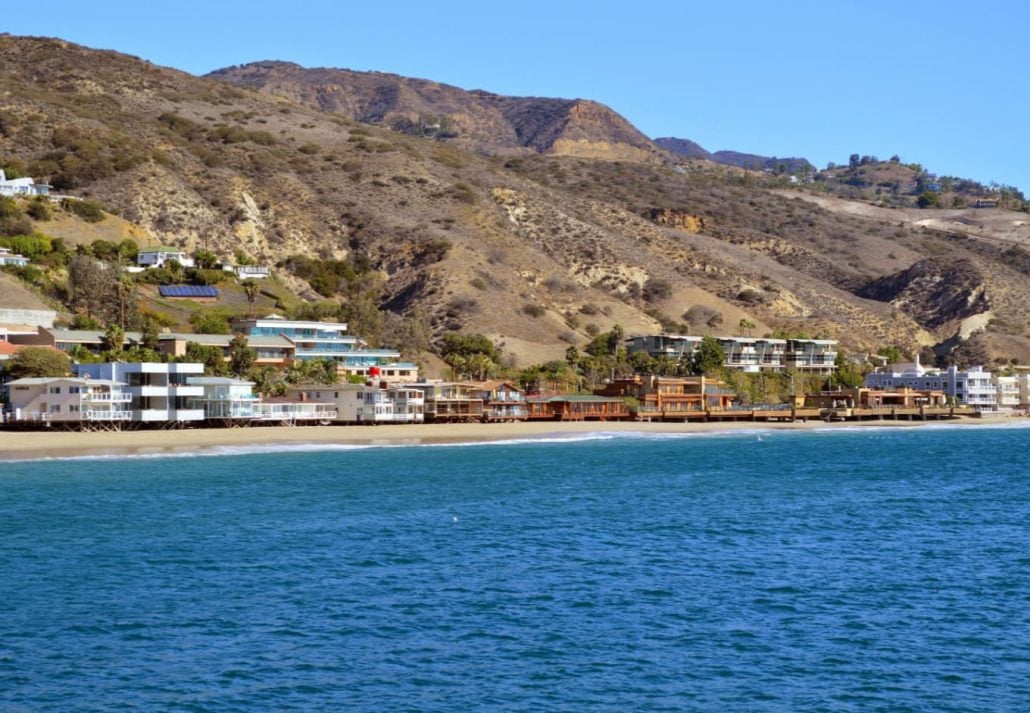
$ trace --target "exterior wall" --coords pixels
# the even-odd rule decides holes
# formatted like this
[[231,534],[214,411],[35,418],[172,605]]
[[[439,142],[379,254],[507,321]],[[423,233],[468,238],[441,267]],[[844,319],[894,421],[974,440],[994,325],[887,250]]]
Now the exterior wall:
[[49,310],[36,310],[3,308],[0,311],[0,323],[15,325],[26,325],[30,326],[52,328],[57,314],[57,312]]

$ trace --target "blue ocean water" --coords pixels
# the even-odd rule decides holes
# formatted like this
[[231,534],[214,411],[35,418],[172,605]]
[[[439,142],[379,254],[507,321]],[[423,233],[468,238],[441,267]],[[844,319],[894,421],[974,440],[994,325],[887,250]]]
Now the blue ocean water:
[[277,710],[1001,711],[1027,710],[1030,697],[1030,429],[956,429],[593,438],[578,441],[246,454],[230,456],[0,463],[0,711],[114,710],[259,711]]

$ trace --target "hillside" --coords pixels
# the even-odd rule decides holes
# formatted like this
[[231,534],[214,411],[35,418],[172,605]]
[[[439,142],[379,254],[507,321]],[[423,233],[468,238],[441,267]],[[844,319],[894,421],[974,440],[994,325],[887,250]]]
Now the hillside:
[[302,103],[361,122],[386,127],[409,135],[441,139],[471,151],[496,154],[535,152],[598,158],[634,160],[656,159],[658,151],[648,138],[611,109],[594,101],[501,96],[482,91],[468,91],[446,84],[382,73],[323,68],[308,69],[292,63],[268,61],[216,70],[206,77]]
[[[566,349],[618,324],[631,334],[662,329],[703,333],[734,333],[742,319],[754,322],[756,335],[778,330],[839,338],[850,351],[897,343],[909,350],[935,345],[944,360],[976,344],[992,359],[1030,361],[1030,332],[1023,308],[1030,296],[1020,247],[891,217],[827,209],[802,192],[769,190],[783,184],[763,175],[702,161],[673,166],[655,159],[634,128],[600,105],[576,100],[510,100],[492,95],[464,112],[476,117],[451,140],[429,135],[449,127],[419,114],[422,136],[367,124],[309,105],[306,98],[248,89],[159,67],[118,53],[92,50],[57,40],[0,36],[0,165],[39,177],[48,175],[57,190],[95,199],[141,232],[140,240],[247,256],[276,266],[284,288],[310,301],[329,299],[364,318],[355,325],[378,342],[401,339],[400,332],[377,322],[367,307],[409,317],[436,339],[448,331],[480,332],[498,341],[509,362],[524,364],[562,358]],[[916,288],[866,289],[929,258],[961,258],[983,287],[977,332],[965,307],[954,314],[919,308]],[[462,130],[470,144],[474,135],[507,137],[509,154],[493,156],[460,149]],[[925,293],[926,298],[956,306],[975,286],[967,282]],[[395,102],[364,100],[364,110],[388,127]],[[432,94],[431,82],[390,80],[399,93]],[[296,305],[296,297],[277,293],[269,303]],[[603,150],[591,151],[600,125],[605,125]]]

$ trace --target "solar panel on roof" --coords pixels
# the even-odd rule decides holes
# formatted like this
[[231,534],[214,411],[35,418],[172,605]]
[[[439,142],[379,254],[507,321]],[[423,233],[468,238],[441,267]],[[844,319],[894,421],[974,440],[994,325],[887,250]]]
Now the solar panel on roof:
[[220,295],[217,287],[207,286],[181,285],[166,285],[159,287],[159,292],[162,297],[186,297],[209,298],[216,298]]

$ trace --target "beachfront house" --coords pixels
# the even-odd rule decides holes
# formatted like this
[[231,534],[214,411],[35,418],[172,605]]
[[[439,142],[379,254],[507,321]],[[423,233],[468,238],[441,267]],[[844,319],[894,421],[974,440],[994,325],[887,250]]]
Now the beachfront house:
[[736,397],[734,392],[726,388],[724,381],[702,376],[684,377],[648,376],[636,375],[629,377],[616,379],[594,393],[601,396],[622,398],[629,397],[636,401],[637,405],[631,409],[640,418],[663,420],[684,420],[692,416],[697,416],[709,411],[719,411],[729,409]]
[[[102,351],[105,332],[101,330],[79,330],[55,328],[38,327],[35,333],[13,335],[9,338],[14,343],[22,345],[53,347],[65,352],[70,352],[80,347],[94,354],[98,354]],[[126,331],[124,335],[124,346],[130,346],[139,342],[142,338],[142,333],[135,331]]]
[[421,391],[405,386],[391,386],[384,388],[369,384],[345,384],[331,385],[303,385],[292,387],[288,390],[288,397],[304,402],[320,402],[332,405],[336,412],[335,421],[341,423],[359,424],[400,423],[414,423],[423,421],[423,400]]
[[525,420],[528,416],[524,391],[510,381],[496,380],[490,380],[473,384],[473,394],[484,401],[483,422],[514,421]]
[[1013,375],[1008,376],[1000,375],[993,375],[991,378],[995,391],[998,410],[1007,413],[1011,413],[1021,408],[1020,389],[1020,377]]
[[137,254],[137,266],[144,268],[151,268],[162,267],[173,261],[186,268],[196,267],[194,261],[185,250],[177,248],[160,246],[152,248],[141,248]]
[[204,366],[199,363],[116,363],[77,364],[73,367],[79,377],[110,380],[127,384],[124,388],[132,397],[132,420],[139,423],[172,426],[201,421],[205,418],[204,407],[196,405],[194,400],[204,398],[204,387],[199,385],[189,385],[189,376],[203,376]]
[[627,420],[632,417],[628,407],[622,398],[607,397],[594,395],[541,395],[527,397],[528,419],[534,420],[580,421],[589,420],[605,421],[616,420]]
[[482,421],[484,412],[484,400],[473,383],[440,382],[419,382],[408,384],[410,388],[416,389],[423,393],[425,422],[465,422]]
[[220,420],[229,422],[253,419],[256,415],[256,406],[261,399],[253,392],[254,382],[228,377],[202,376],[188,376],[186,380],[189,386],[200,386],[203,394],[187,398],[187,407],[191,409],[202,409],[206,420]]
[[19,378],[7,384],[8,401],[3,419],[7,424],[30,425],[65,426],[91,430],[114,430],[120,428],[121,424],[131,420],[130,404],[133,397],[124,390],[125,383],[112,380],[66,377]]
[[998,408],[997,396],[991,373],[978,366],[965,370],[960,370],[954,365],[944,370],[926,368],[921,365],[917,354],[915,362],[891,365],[882,370],[878,370],[867,374],[864,380],[864,386],[872,389],[887,390],[905,387],[918,391],[941,390],[958,404],[975,407],[979,412],[996,412]]

